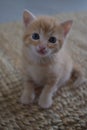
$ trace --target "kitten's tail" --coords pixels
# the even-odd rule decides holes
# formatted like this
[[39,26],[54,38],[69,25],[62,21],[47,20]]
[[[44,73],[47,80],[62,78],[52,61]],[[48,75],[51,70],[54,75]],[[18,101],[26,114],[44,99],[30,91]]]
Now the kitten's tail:
[[87,78],[86,80],[85,75],[83,71],[82,70],[81,66],[80,66],[77,64],[75,64],[73,69],[71,78],[74,82],[73,86],[78,87],[82,84],[86,82],[87,82]]

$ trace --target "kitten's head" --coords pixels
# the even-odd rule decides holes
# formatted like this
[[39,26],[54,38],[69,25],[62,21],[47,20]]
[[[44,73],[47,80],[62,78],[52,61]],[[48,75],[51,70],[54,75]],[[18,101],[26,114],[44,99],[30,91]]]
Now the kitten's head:
[[44,57],[52,55],[56,53],[60,50],[64,43],[64,41],[70,30],[72,25],[72,20],[67,21],[59,24],[57,20],[55,18],[51,17],[44,16],[40,17],[35,17],[32,13],[27,10],[25,10],[23,14],[23,19],[25,27],[24,40],[23,38],[24,42],[24,43],[26,47],[29,47],[34,54],[41,57]]

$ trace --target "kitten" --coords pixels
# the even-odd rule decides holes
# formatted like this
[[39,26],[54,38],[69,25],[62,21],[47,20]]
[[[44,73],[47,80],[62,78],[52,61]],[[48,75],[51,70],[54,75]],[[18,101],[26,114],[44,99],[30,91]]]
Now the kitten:
[[23,66],[24,84],[24,88],[23,93],[21,97],[21,103],[25,104],[29,104],[33,102],[35,97],[35,87],[40,86],[44,87],[43,88],[38,102],[41,107],[44,108],[49,108],[52,104],[53,101],[52,100],[53,95],[57,90],[58,88],[64,84],[70,79],[73,69],[73,64],[72,60],[66,50],[65,41],[68,34],[72,26],[72,20],[67,21],[59,24],[57,20],[54,18],[46,16],[35,17],[32,13],[27,10],[25,10],[23,14],[23,19],[25,28],[23,40],[24,44],[23,45]]

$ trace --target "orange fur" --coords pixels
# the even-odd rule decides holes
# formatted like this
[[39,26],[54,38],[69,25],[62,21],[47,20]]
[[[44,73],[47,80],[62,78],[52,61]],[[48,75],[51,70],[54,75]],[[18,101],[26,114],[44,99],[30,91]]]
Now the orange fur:
[[[39,105],[44,108],[47,108],[51,106],[52,105],[52,101],[53,93],[62,85],[68,81],[70,77],[72,72],[73,66],[72,60],[68,54],[65,45],[65,40],[66,36],[69,32],[70,29],[72,25],[72,22],[70,21],[67,22],[67,21],[62,24],[59,24],[57,20],[51,17],[44,16],[38,17],[37,18],[33,16],[32,15],[30,12],[25,11],[24,14],[27,17],[24,17],[24,21],[28,21],[29,22],[25,22],[25,26],[26,26],[23,39],[24,44],[23,45],[23,69],[25,81],[24,84],[24,90],[21,98],[21,102],[25,104],[27,104],[32,103],[30,102],[34,100],[35,95],[34,91],[34,87],[38,86],[42,86],[44,87],[40,96],[39,101]],[[44,46],[46,50],[46,55],[40,55],[42,54],[37,51],[37,49]],[[38,40],[33,39],[32,36],[33,33],[38,33],[40,37]],[[56,38],[56,42],[54,43],[49,42],[49,38],[52,37],[52,36]],[[43,50],[39,50],[42,51],[43,53]],[[31,81],[32,79],[32,83]]]
[[[58,21],[57,23],[56,19],[49,17],[45,16],[43,17],[39,17],[37,21],[36,19],[30,26],[29,25],[24,35],[23,40],[24,42],[28,44],[31,44],[36,45],[41,43],[37,41],[32,41],[32,39],[30,37],[33,32],[36,32],[41,33],[43,30],[43,34],[46,39],[50,36],[52,35],[56,35],[57,34],[58,41],[62,41],[60,43],[60,47],[62,42],[63,38],[62,40],[63,31],[61,26],[58,26]],[[55,45],[52,45],[48,44],[49,47],[55,47]]]

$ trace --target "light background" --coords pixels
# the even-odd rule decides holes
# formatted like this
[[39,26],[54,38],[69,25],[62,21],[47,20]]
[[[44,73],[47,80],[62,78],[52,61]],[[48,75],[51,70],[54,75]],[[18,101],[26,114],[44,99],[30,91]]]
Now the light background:
[[33,12],[33,13],[37,15],[42,14],[46,14],[47,16],[47,14],[51,15],[60,13],[69,12],[67,13],[71,12],[86,11],[87,11],[87,0],[0,0],[0,23],[5,22],[13,21],[17,21],[22,19],[22,13],[24,9],[28,9]]

